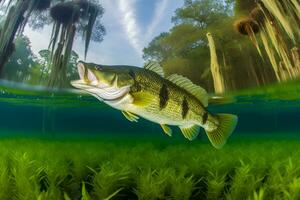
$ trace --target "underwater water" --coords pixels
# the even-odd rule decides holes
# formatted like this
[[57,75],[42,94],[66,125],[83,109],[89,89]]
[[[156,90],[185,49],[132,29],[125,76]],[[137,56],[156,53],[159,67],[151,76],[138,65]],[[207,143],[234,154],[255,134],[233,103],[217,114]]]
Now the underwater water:
[[130,122],[118,111],[109,107],[95,98],[74,90],[58,91],[50,91],[40,87],[27,86],[3,81],[1,84],[0,123],[1,138],[0,143],[0,199],[194,199],[298,199],[300,194],[299,163],[300,152],[299,147],[300,142],[299,131],[300,100],[297,96],[299,89],[299,81],[241,92],[231,95],[232,102],[209,106],[209,111],[216,113],[224,112],[237,114],[239,118],[238,126],[224,147],[220,151],[211,146],[204,132],[194,141],[187,141],[181,134],[178,128],[172,127],[175,131],[174,136],[170,137],[163,133],[159,125],[142,119],[137,123]]

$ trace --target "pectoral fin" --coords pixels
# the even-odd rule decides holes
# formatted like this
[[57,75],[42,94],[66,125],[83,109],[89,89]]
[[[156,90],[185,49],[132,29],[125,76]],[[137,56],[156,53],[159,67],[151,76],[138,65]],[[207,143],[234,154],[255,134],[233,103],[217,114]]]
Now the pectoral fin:
[[169,126],[162,124],[160,124],[163,130],[168,136],[172,137],[172,130]]
[[179,128],[181,129],[182,133],[184,136],[186,138],[190,140],[194,140],[198,135],[199,133],[200,127],[196,125],[191,125],[189,126],[180,126]]
[[135,92],[137,93],[132,93],[131,95],[133,98],[133,104],[136,106],[144,107],[147,106],[153,102],[153,96],[150,95],[150,94],[143,92]]
[[122,111],[122,112],[126,119],[127,119],[132,122],[138,122],[139,117],[127,111]]

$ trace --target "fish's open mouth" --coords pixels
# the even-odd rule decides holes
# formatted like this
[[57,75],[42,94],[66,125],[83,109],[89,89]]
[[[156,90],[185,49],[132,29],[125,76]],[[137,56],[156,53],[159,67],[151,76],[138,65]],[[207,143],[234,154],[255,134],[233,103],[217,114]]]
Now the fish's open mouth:
[[74,80],[70,82],[73,87],[80,89],[81,89],[92,87],[90,85],[86,84],[84,80],[80,79],[78,80]]
[[111,102],[120,100],[126,96],[130,90],[130,86],[118,87],[117,84],[109,85],[106,84],[101,82],[97,77],[91,70],[86,68],[83,63],[79,62],[77,66],[80,79],[78,80],[71,81],[71,85],[75,87],[76,88],[83,90],[101,100]]
[[104,89],[104,88],[108,87],[108,85],[101,82],[95,74],[94,72],[93,72],[85,66],[83,62],[78,62],[77,66],[78,74],[80,79],[78,80],[71,81],[71,85],[77,88],[82,89],[87,88],[92,86],[96,86]]

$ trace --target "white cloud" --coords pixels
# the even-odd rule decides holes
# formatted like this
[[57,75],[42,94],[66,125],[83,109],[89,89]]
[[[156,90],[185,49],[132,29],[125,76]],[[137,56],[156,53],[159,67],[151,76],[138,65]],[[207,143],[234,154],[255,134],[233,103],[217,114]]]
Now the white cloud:
[[158,27],[165,16],[166,11],[171,0],[164,0],[156,2],[153,16],[151,23],[147,26],[145,30],[142,30],[138,23],[136,9],[136,0],[117,0],[118,4],[118,7],[120,11],[119,20],[121,23],[128,38],[130,43],[135,50],[139,56],[141,56],[143,47],[151,40],[156,33]]
[[136,19],[135,2],[134,0],[119,0],[118,2],[118,6],[122,16],[120,20],[124,28],[130,43],[132,43],[131,44],[137,52],[140,55],[142,52],[143,45],[142,45],[139,36],[140,38],[140,32],[141,34],[140,28],[138,24]]
[[[103,17],[103,24],[107,31],[103,42],[99,43],[91,42],[90,48],[87,59],[90,62],[106,64],[120,64],[135,65],[139,66],[143,64],[142,54],[142,50],[153,37],[161,32],[166,31],[171,27],[170,17],[172,16],[175,9],[182,5],[182,0],[152,0],[151,3],[155,3],[154,9],[138,11],[138,3],[142,3],[151,0],[101,0],[101,3],[105,9],[105,13]],[[32,48],[35,53],[42,49],[46,49],[48,46],[52,28],[52,25],[46,26],[43,30],[35,31],[31,30],[28,26],[25,30],[25,34],[29,36],[32,43]],[[78,53],[82,60],[84,53],[84,43],[79,36],[74,43],[74,50]],[[147,14],[143,12],[150,12],[153,16],[149,24],[145,24],[140,15]]]
[[34,54],[38,55],[38,53],[40,50],[47,49],[49,44],[51,31],[52,31],[52,27],[50,26],[45,26],[44,29],[40,30],[32,30],[30,27],[26,26],[25,29],[24,34],[30,38],[30,39],[32,50],[34,53]]
[[163,0],[161,1],[157,1],[156,5],[155,6],[154,16],[151,23],[150,24],[147,28],[146,37],[147,40],[152,38],[155,31],[158,26],[164,17],[164,15],[169,3],[169,0]]

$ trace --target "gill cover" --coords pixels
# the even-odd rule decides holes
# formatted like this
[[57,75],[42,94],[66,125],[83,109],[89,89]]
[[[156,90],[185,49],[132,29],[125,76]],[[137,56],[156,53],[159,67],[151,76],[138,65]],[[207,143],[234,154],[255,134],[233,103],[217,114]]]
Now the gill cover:
[[[113,85],[120,88],[126,86],[130,86],[135,82],[129,74],[128,71],[119,66],[109,66],[103,65],[89,64],[85,63],[85,65],[88,71],[92,72],[100,83],[105,84],[111,86]],[[89,72],[87,72],[87,76],[89,76]]]

